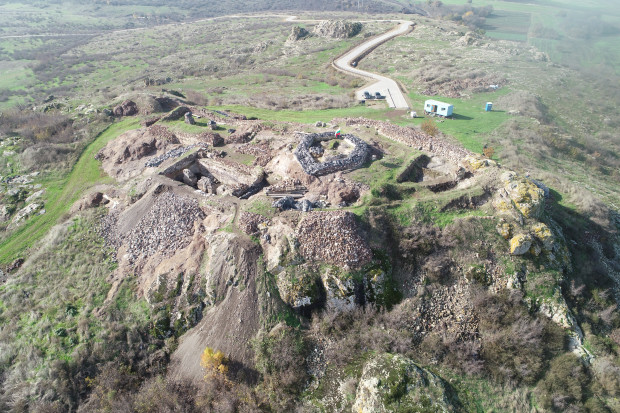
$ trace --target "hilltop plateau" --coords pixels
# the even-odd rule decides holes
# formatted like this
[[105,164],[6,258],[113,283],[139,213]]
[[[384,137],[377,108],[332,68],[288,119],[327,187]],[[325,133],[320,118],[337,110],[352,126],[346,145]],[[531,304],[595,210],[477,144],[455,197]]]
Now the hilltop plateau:
[[[11,37],[0,30],[0,66],[15,82],[4,85],[0,134],[0,410],[49,412],[254,411],[291,412],[612,412],[620,410],[620,186],[618,180],[620,146],[613,116],[591,106],[602,96],[607,110],[618,102],[615,90],[593,79],[581,62],[570,64],[556,56],[569,35],[581,51],[580,35],[565,26],[581,8],[571,2],[567,17],[554,5],[538,1],[526,31],[514,24],[525,12],[517,1],[491,7],[486,3],[372,1],[367,4],[311,2],[305,5],[231,2],[208,8],[184,2],[171,6],[127,1],[75,10],[93,26],[74,25],[62,5],[0,4],[0,20],[6,12],[31,25]],[[390,96],[374,98],[373,80],[334,64],[334,60],[399,25],[407,29],[356,56],[353,67],[394,79],[410,110],[390,109]],[[452,117],[432,116],[423,109],[426,98],[454,104]],[[554,45],[532,41],[552,29],[535,22],[551,14],[557,17]],[[42,57],[42,48],[60,47],[51,32],[59,21],[58,36],[79,35],[54,56]],[[617,35],[613,11],[604,32],[588,32],[592,39]],[[599,68],[609,83],[618,78],[602,68],[616,58],[608,55]],[[368,90],[373,99],[358,100]]]

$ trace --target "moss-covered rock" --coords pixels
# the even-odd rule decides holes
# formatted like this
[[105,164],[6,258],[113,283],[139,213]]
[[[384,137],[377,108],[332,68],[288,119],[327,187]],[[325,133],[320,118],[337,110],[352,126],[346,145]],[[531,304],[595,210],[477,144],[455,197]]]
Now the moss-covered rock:
[[355,281],[352,277],[346,278],[341,277],[337,272],[328,269],[321,274],[321,280],[326,292],[326,307],[338,310],[348,310],[354,308],[356,299],[355,293],[356,291],[356,285]]
[[316,304],[320,296],[320,292],[317,274],[313,271],[309,269],[304,265],[288,267],[277,276],[277,285],[279,293],[283,301],[295,309],[312,306]]
[[510,241],[510,253],[513,255],[523,255],[529,251],[533,240],[531,234],[521,233],[514,236]]
[[552,251],[554,247],[554,237],[551,231],[547,225],[543,223],[538,223],[532,226],[532,230],[534,237],[540,241],[543,248],[547,251]]
[[506,240],[510,239],[513,231],[513,225],[509,223],[505,222],[500,222],[497,226],[497,230],[500,235]]
[[[529,179],[518,175],[512,172],[508,172],[501,175],[504,182],[504,189],[506,194],[510,201],[512,206],[516,209],[526,218],[540,218],[544,209],[544,191]],[[496,203],[496,208],[501,205],[500,203]]]
[[355,402],[351,411],[358,413],[405,412],[451,412],[455,410],[448,396],[448,387],[440,377],[421,367],[406,357],[386,353],[375,356],[365,366],[357,389]]
[[465,156],[464,160],[472,169],[477,170],[484,168],[493,166],[497,166],[496,162],[492,160],[487,158],[477,157],[470,155],[466,157]]

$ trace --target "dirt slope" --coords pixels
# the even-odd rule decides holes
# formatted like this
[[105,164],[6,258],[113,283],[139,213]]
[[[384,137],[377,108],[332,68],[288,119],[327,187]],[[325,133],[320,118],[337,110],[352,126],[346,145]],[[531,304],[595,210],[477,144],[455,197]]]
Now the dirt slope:
[[207,273],[207,288],[215,304],[205,312],[201,321],[181,338],[178,349],[172,354],[169,375],[174,380],[188,379],[197,382],[203,380],[204,372],[200,365],[200,357],[206,346],[222,351],[237,363],[230,368],[232,372],[248,372],[254,357],[250,341],[255,335],[260,327],[260,317],[257,309],[258,297],[256,280],[257,262],[260,252],[260,247],[240,235],[218,232],[212,239],[208,250],[209,266]]

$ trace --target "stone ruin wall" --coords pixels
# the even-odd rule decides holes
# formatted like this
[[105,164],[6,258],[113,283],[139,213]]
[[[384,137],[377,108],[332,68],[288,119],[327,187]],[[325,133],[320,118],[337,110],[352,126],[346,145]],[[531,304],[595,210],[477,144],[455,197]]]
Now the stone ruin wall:
[[369,149],[368,144],[361,139],[351,134],[344,134],[340,136],[354,146],[353,150],[346,158],[340,159],[336,159],[321,163],[316,160],[310,152],[309,148],[317,141],[327,141],[335,138],[333,132],[325,132],[323,133],[305,134],[301,136],[300,142],[294,153],[296,158],[306,173],[310,175],[317,176],[324,175],[345,170],[356,169],[362,166],[365,162],[369,153]]
[[443,139],[435,138],[419,130],[395,125],[389,122],[365,119],[366,118],[341,118],[332,120],[336,123],[344,123],[348,126],[360,125],[374,128],[380,133],[388,138],[414,148],[428,152],[441,157],[452,162],[457,166],[466,156],[476,156],[474,153],[455,144],[449,142]]

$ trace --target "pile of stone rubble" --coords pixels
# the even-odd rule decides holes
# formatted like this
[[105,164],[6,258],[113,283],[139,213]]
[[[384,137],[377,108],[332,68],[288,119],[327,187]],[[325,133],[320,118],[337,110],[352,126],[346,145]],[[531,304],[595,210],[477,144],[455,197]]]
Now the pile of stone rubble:
[[267,224],[269,223],[269,219],[259,214],[243,211],[240,215],[238,221],[238,226],[240,230],[249,235],[257,233],[259,230],[259,225],[264,223]]
[[360,236],[355,216],[349,211],[320,211],[308,213],[300,222],[296,232],[297,238],[300,244],[299,250],[302,256],[308,260],[316,260],[346,268],[359,268],[372,260],[372,252],[365,239]]
[[123,245],[127,246],[128,261],[133,264],[140,258],[146,258],[158,253],[162,253],[167,256],[188,245],[194,232],[195,222],[205,218],[205,214],[200,208],[196,200],[176,195],[171,192],[163,192],[158,196],[150,209],[127,234],[120,234],[116,233],[116,217],[110,216],[103,222],[102,229],[103,234],[109,244],[116,246]]

